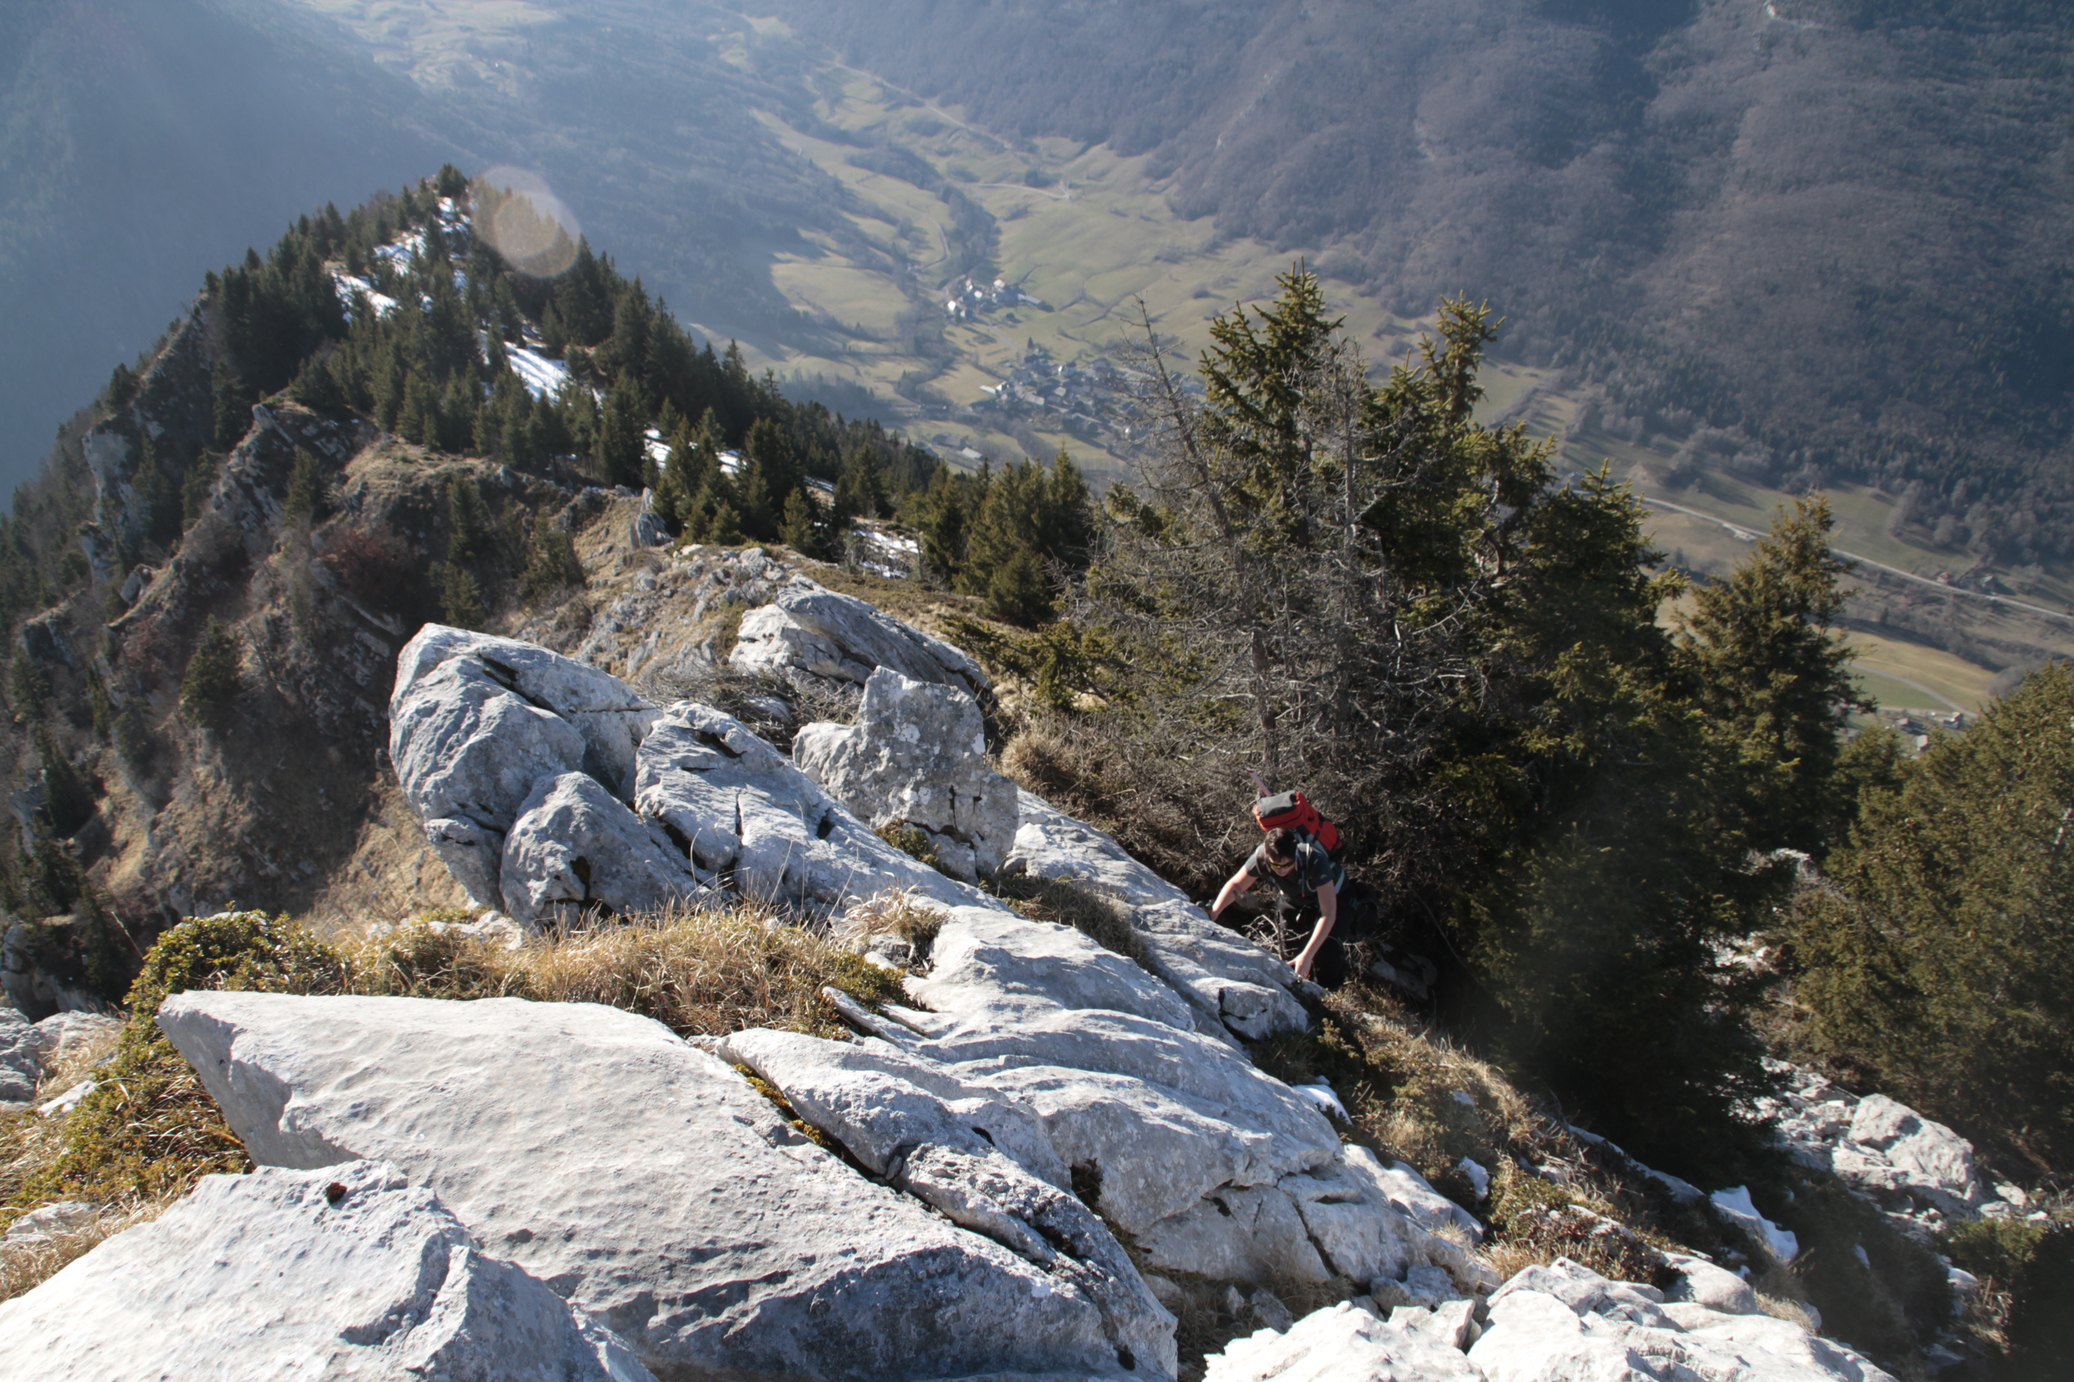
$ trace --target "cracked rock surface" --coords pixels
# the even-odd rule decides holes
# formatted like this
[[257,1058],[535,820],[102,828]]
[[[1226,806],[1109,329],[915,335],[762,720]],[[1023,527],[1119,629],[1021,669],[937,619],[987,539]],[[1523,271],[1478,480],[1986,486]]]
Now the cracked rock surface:
[[47,1379],[270,1377],[509,1379],[513,1382],[653,1382],[623,1341],[518,1266],[484,1254],[439,1198],[384,1162],[352,1161],[315,1171],[264,1168],[244,1176],[211,1176],[156,1220],[116,1235],[30,1293],[0,1305],[0,1376]]
[[795,765],[874,828],[903,827],[921,831],[949,874],[969,882],[996,872],[1016,839],[1020,813],[1016,786],[987,763],[983,717],[977,701],[963,688],[916,680],[883,665],[869,675],[854,726],[821,722],[802,727],[791,749]]
[[937,1215],[915,1197],[866,1179],[792,1129],[737,1071],[646,1018],[599,1005],[191,992],[167,1000],[158,1022],[190,1061],[257,1162],[314,1169],[357,1158],[382,1159],[442,1199],[489,1253],[515,1261],[628,1342],[658,1376],[863,1378],[956,1377],[989,1370],[1121,1372],[1107,1317],[1086,1286]]

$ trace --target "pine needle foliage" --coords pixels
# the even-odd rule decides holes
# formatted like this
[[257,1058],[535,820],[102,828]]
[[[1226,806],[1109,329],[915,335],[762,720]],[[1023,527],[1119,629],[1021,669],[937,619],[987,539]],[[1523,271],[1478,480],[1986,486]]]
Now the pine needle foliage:
[[[1498,327],[1486,309],[1460,299],[1441,304],[1437,333],[1378,384],[1327,308],[1319,280],[1297,266],[1271,302],[1217,318],[1196,390],[1146,321],[1136,418],[1151,441],[1140,484],[1110,489],[1098,549],[1075,606],[1079,659],[1062,643],[1025,650],[1053,684],[1092,694],[1103,729],[1059,738],[1124,740],[1104,775],[1137,778],[1154,757],[1195,781],[1198,808],[1229,798],[1249,767],[1280,788],[1301,785],[1349,834],[1355,872],[1380,888],[1386,933],[1450,964],[1449,1013],[1516,1071],[1557,1088],[1642,1156],[1676,1160],[1701,1143],[1735,1156],[1758,1147],[1736,1111],[1766,1080],[1747,1016],[1762,985],[1719,958],[1782,897],[1792,870],[1749,863],[1810,835],[1774,820],[1774,805],[1798,793],[1820,820],[1836,760],[1810,744],[1836,725],[1841,657],[1826,628],[1840,606],[1820,508],[1805,509],[1726,590],[1704,602],[1684,645],[1657,622],[1660,607],[1684,588],[1645,541],[1640,503],[1605,473],[1558,477],[1551,443],[1474,421],[1483,356]],[[1731,703],[1707,659],[1735,663],[1748,693]],[[1125,782],[1088,795],[1145,800]]]
[[181,683],[180,704],[189,719],[201,728],[219,733],[229,726],[234,712],[235,700],[241,686],[241,653],[235,637],[212,615],[190,658]]
[[1859,1072],[1867,1082],[1995,1147],[2015,1152],[2040,1169],[2063,1171],[2074,1162],[2074,998],[2065,979],[2074,962],[2074,671],[2057,662],[2035,672],[1963,734],[1939,737],[1921,758],[1900,767],[1897,784],[1868,790],[1848,842],[1829,857],[1830,887],[1803,894],[1792,921],[1798,1039],[1808,1052]]

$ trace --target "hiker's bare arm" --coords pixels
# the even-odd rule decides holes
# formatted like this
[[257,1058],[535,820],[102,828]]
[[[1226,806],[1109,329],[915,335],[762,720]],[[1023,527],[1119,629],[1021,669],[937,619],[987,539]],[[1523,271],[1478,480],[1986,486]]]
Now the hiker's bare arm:
[[1257,879],[1248,866],[1243,866],[1223,886],[1209,911],[1210,918],[1215,921],[1237,896],[1253,887]]
[[1300,978],[1309,979],[1315,958],[1336,924],[1337,910],[1337,893],[1333,883],[1320,883],[1316,891],[1320,917],[1307,944],[1292,965]]

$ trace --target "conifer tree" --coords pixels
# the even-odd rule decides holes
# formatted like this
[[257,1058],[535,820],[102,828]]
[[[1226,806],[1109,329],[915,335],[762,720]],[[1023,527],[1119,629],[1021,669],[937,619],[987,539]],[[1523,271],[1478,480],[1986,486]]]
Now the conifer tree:
[[466,563],[476,560],[485,550],[490,528],[490,516],[479,487],[471,476],[462,473],[449,482],[446,493],[449,524],[448,559],[450,563]]
[[803,488],[795,488],[788,496],[779,531],[779,540],[804,555],[818,559],[824,555],[823,525],[816,511],[817,507]]
[[284,520],[292,526],[306,529],[318,515],[323,493],[323,477],[317,458],[306,450],[298,448],[291,468],[284,505]]
[[1833,521],[1826,497],[1797,498],[1790,513],[1782,505],[1771,531],[1729,577],[1696,590],[1683,644],[1700,702],[1709,715],[1745,741],[1744,759],[1760,772],[1748,785],[1751,809],[1782,844],[1819,856],[1828,845],[1846,808],[1831,795],[1844,729],[1850,710],[1872,708],[1855,689],[1848,668],[1853,650],[1833,632],[1848,597],[1838,583],[1850,565],[1832,554],[1828,540]]
[[718,500],[703,526],[700,540],[721,546],[738,546],[746,540],[739,515],[733,503],[725,498]]
[[212,615],[189,661],[180,687],[180,704],[189,719],[201,728],[219,733],[229,727],[233,716],[236,696],[241,688],[241,654],[234,636]]
[[1809,1051],[1861,1071],[1867,1082],[1980,1141],[2040,1165],[2065,1166],[2074,1155],[2074,992],[2065,979],[2074,962],[2074,728],[2074,670],[2055,662],[2033,673],[1962,734],[1939,736],[1918,761],[1900,763],[1866,789],[1856,825],[1827,861],[1828,887],[1802,893],[1791,924],[1797,1040]]
[[489,618],[476,577],[460,561],[450,560],[438,565],[442,621],[450,626],[479,631],[487,628]]
[[95,811],[94,795],[89,785],[59,746],[48,724],[38,724],[34,737],[41,770],[45,814],[54,835],[60,838],[68,838],[80,829]]
[[603,483],[634,488],[641,486],[645,447],[644,428],[637,389],[629,377],[622,375],[607,398],[598,429],[596,463]]
[[46,713],[51,692],[47,676],[41,667],[25,650],[17,649],[10,663],[9,698],[16,717],[30,723],[39,722]]
[[587,580],[568,531],[544,516],[535,523],[522,584],[527,599],[535,604],[555,598],[570,589],[581,589]]
[[110,737],[115,720],[114,707],[105,681],[96,664],[89,662],[86,668],[92,728],[96,738],[105,741]]

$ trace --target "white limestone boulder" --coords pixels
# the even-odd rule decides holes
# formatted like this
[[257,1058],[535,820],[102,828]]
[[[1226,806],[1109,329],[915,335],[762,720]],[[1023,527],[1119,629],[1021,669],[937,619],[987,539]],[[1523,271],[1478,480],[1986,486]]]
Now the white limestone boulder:
[[428,1190],[412,1187],[393,1165],[356,1160],[317,1171],[264,1168],[244,1176],[212,1175],[158,1219],[113,1237],[24,1295],[0,1305],[0,1376],[47,1379],[276,1377],[509,1379],[513,1382],[653,1382],[627,1345],[521,1268],[479,1252],[462,1223]]
[[1112,836],[1062,812],[1026,789],[1018,789],[1018,824],[1013,847],[1003,867],[1035,877],[1088,884],[1132,907],[1154,907],[1172,903],[1188,904],[1187,894],[1129,855]]
[[1205,1357],[1205,1382],[1483,1382],[1483,1376],[1447,1337],[1447,1326],[1434,1327],[1430,1311],[1398,1310],[1388,1321],[1347,1301],[1309,1314],[1284,1332],[1265,1330],[1230,1342],[1221,1352]]
[[394,699],[447,663],[460,658],[473,662],[492,681],[576,728],[586,748],[581,766],[616,795],[624,795],[636,748],[655,718],[657,710],[622,680],[584,662],[568,658],[532,643],[428,623],[399,653],[396,687],[392,695],[392,743]]
[[1137,929],[1146,943],[1149,968],[1197,1010],[1201,1031],[1229,1030],[1251,1041],[1278,1031],[1303,1031],[1309,1019],[1292,991],[1297,981],[1289,967],[1249,940],[1213,922],[1184,893],[1128,854],[1113,837],[1060,811],[1034,794],[1019,788],[1016,842],[1001,868],[1035,877],[1071,882],[1088,887],[1131,908]]
[[964,1227],[986,1235],[1054,1275],[1075,1284],[1102,1307],[1119,1360],[1166,1377],[1175,1372],[1175,1321],[1152,1295],[1128,1256],[1096,1215],[1073,1196],[1061,1163],[1032,1112],[983,1090],[946,1099],[934,1090],[960,1087],[954,1076],[929,1062],[789,1033],[757,1030],[733,1034],[716,1044],[718,1055],[751,1069],[779,1090],[803,1119],[841,1142],[868,1170],[922,1200]]
[[24,1104],[33,1099],[43,1072],[43,1040],[37,1026],[12,1007],[0,1006],[0,1104]]
[[1549,1266],[1528,1267],[1490,1296],[1488,1323],[1466,1354],[1489,1382],[1567,1382],[1571,1379],[1675,1376],[1687,1382],[1893,1382],[1892,1376],[1846,1346],[1810,1333],[1797,1324],[1764,1315],[1719,1313],[1696,1303],[1663,1303],[1654,1288],[1611,1281],[1565,1258]]
[[908,1030],[886,1027],[902,1048],[1035,1109],[1058,1156],[1092,1180],[1102,1217],[1133,1236],[1147,1266],[1235,1281],[1398,1278],[1411,1269],[1435,1269],[1451,1295],[1491,1283],[1460,1249],[1421,1230],[1345,1164],[1337,1134],[1312,1102],[1262,1072],[1234,1044],[1195,1031],[1189,1007],[1154,977],[1070,929],[985,908],[956,908],[946,915],[933,946],[935,967],[926,978],[907,982],[911,994],[937,1011],[900,1013]]
[[502,908],[501,861],[506,835],[540,778],[581,770],[615,793],[624,792],[636,745],[655,713],[619,679],[530,644],[428,624],[401,650],[390,705],[390,757],[407,802],[424,824],[428,840],[478,907]]
[[1029,919],[992,905],[952,908],[933,942],[929,976],[908,982],[908,993],[928,1007],[971,1028],[998,1025],[1025,1011],[1098,1010],[1129,1014],[1189,1032],[1195,1027],[1186,1004],[1169,988],[1125,956],[1105,948],[1070,926]]
[[1458,1233],[1471,1244],[1482,1242],[1483,1227],[1472,1213],[1437,1191],[1415,1168],[1399,1160],[1385,1167],[1371,1150],[1351,1145],[1341,1154],[1351,1170],[1371,1184],[1375,1193],[1429,1233]]
[[1690,1302],[1723,1314],[1755,1314],[1759,1308],[1754,1288],[1742,1276],[1707,1261],[1681,1254],[1667,1255],[1681,1278],[1666,1291],[1666,1302]]
[[0,1105],[26,1103],[34,1098],[39,1083],[55,1062],[87,1042],[111,1036],[121,1028],[118,1019],[102,1014],[74,1011],[60,1012],[34,1023],[16,1009],[0,1003]]
[[634,808],[703,871],[726,872],[738,892],[788,905],[828,911],[894,888],[945,906],[991,903],[978,889],[949,878],[879,838],[864,823],[733,716],[693,702],[679,702],[661,715],[636,754]]
[[536,926],[560,919],[575,921],[587,910],[601,910],[608,915],[653,912],[696,896],[704,885],[685,856],[661,830],[648,825],[585,773],[566,773],[539,779],[504,840],[499,878],[504,913],[523,926]]
[[987,763],[983,714],[973,696],[961,687],[922,681],[882,665],[868,678],[854,726],[819,722],[802,727],[791,748],[795,765],[874,829],[901,827],[922,830],[949,873],[968,882],[995,873],[1015,840],[1019,818],[1016,786]]
[[440,1196],[488,1253],[514,1260],[627,1340],[657,1374],[816,1379],[965,1376],[992,1371],[1123,1373],[1102,1309],[1084,1290],[856,1172],[800,1135],[736,1071],[644,1017],[596,1005],[190,992],[166,1000],[158,1022],[192,1064],[257,1162],[311,1168],[360,1157],[385,1159]]
[[1858,1102],[1844,1137],[1859,1151],[1879,1153],[1894,1172],[1894,1182],[1899,1189],[1951,1213],[1963,1215],[1976,1210],[1987,1196],[1977,1174],[1972,1145],[1947,1127],[1922,1117],[1914,1110],[1886,1096],[1875,1093]]
[[784,677],[801,673],[840,685],[862,687],[876,668],[887,667],[919,681],[956,686],[977,697],[990,691],[991,681],[971,656],[880,611],[860,599],[831,591],[803,579],[796,579],[770,604],[749,612],[741,622],[730,662],[736,669]]

